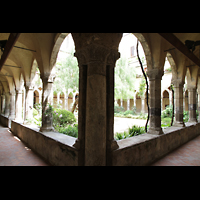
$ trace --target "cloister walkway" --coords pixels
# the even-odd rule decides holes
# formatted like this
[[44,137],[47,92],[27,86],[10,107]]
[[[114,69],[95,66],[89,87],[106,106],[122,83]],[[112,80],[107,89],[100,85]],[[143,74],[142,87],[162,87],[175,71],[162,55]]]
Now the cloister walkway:
[[[37,155],[23,143],[9,131],[9,129],[0,125],[0,166],[49,166],[49,164],[47,163]],[[200,136],[197,136],[197,137],[188,142],[170,153],[165,156],[152,164],[151,166],[200,166]]]
[[200,136],[197,136],[197,137],[188,142],[180,147],[176,149],[170,153],[159,160],[152,164],[152,166],[200,166]]
[[23,143],[21,142],[19,138],[15,137],[9,130],[9,129],[0,125],[0,166],[48,166],[49,164],[44,161]]

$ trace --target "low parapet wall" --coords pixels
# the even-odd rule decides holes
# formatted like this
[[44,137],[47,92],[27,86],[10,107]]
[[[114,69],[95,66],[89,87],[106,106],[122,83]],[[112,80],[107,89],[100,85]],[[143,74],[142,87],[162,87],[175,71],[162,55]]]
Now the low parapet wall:
[[78,151],[72,146],[76,140],[77,139],[66,135],[55,132],[50,132],[42,133],[36,130],[30,128],[26,126],[15,121],[11,121],[11,132],[18,137],[24,142],[33,150],[41,156],[51,164],[53,165],[60,166],[77,166],[78,164]]
[[4,116],[5,115],[0,115],[0,122],[2,126],[7,127],[9,126],[9,121],[8,117]]
[[119,148],[113,152],[113,166],[142,166],[149,165],[173,150],[197,136],[200,135],[200,123],[194,124],[186,123],[186,127],[181,128],[179,127],[171,127],[163,130],[164,134],[162,135],[158,135],[144,134],[130,138],[118,141]]
[[[144,134],[126,139],[121,140],[117,142],[120,147],[112,152],[112,162],[114,166],[142,166],[149,165],[175,149],[199,135],[200,135],[200,123],[186,123],[186,127],[173,127],[167,128],[163,130],[164,134],[162,135],[158,135]],[[29,147],[36,152],[51,164],[59,166],[78,166],[78,150],[72,146],[77,139],[57,132],[52,132],[42,133],[37,129],[30,128],[26,126],[15,121],[11,121],[11,129],[12,133],[21,139]],[[8,118],[4,116],[0,115],[0,121],[3,126],[8,126],[9,122]]]

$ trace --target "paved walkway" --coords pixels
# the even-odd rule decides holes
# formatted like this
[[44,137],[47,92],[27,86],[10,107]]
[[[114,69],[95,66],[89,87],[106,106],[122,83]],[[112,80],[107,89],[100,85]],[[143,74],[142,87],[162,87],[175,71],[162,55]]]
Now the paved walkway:
[[8,128],[2,127],[0,124],[0,166],[46,166],[50,165],[48,164],[44,161],[30,149],[20,141],[20,139],[15,136],[10,132]]
[[200,166],[200,136],[197,136],[197,137],[188,142],[172,152],[167,155],[151,165],[154,166]]

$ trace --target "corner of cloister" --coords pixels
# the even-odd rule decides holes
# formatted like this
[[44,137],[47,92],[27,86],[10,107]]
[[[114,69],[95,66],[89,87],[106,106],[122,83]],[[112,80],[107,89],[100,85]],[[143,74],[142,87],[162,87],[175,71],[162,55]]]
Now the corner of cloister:
[[[178,147],[200,134],[200,126],[196,111],[200,111],[200,73],[199,69],[200,63],[200,46],[194,42],[200,40],[200,33],[136,33],[126,34],[127,38],[134,36],[133,41],[139,41],[140,54],[144,59],[144,65],[149,85],[149,121],[147,133],[118,141],[114,137],[114,107],[115,103],[129,111],[134,105],[137,112],[147,113],[146,96],[140,96],[138,88],[142,78],[139,66],[136,62],[136,52],[135,45],[126,50],[121,41],[125,41],[123,33],[70,33],[24,33],[0,33],[0,46],[1,50],[0,69],[0,124],[10,128],[11,132],[18,137],[52,165],[97,166],[149,165]],[[75,49],[74,56],[77,60],[79,75],[78,91],[65,88],[59,92],[55,91],[54,84],[56,78],[55,67],[60,55],[67,52],[61,51],[61,45],[68,36],[72,37]],[[64,109],[70,111],[75,100],[75,94],[79,92],[78,115],[78,139],[56,132],[53,126],[53,116],[46,114],[51,106],[55,108],[59,105]],[[115,71],[117,62],[126,51],[130,54],[129,65],[136,66],[136,74],[135,89],[132,95],[128,96],[124,99],[115,98]],[[174,100],[174,121],[172,126],[164,130],[161,126],[161,113],[168,105],[172,105]],[[30,128],[27,119],[31,119],[33,115],[33,108],[34,104],[41,104],[42,109],[41,113],[42,121],[40,128]],[[185,123],[183,117],[184,111],[189,111],[189,121]],[[174,98],[170,88],[173,84]],[[192,41],[187,46],[187,40]]]

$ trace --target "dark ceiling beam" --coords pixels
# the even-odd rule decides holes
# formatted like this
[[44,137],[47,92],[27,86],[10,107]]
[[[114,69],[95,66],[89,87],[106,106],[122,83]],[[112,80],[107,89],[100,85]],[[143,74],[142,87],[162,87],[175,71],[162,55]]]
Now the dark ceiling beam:
[[[161,36],[171,44],[178,50],[182,53],[188,58],[192,61],[197,65],[200,66],[200,59],[195,56],[179,39],[172,33],[157,33]],[[188,39],[190,39],[189,37]]]
[[18,38],[20,34],[21,33],[10,33],[8,40],[6,43],[3,54],[2,55],[0,61],[0,70],[1,70],[3,66],[11,51]]

